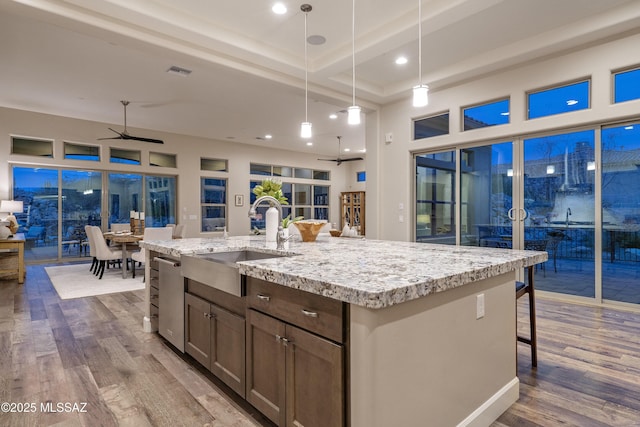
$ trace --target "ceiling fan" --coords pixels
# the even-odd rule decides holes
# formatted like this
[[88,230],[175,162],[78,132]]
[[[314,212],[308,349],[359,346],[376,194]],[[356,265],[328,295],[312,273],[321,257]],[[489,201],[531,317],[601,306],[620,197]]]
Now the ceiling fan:
[[162,140],[156,139],[139,137],[130,135],[127,131],[127,106],[129,105],[129,101],[121,100],[121,102],[124,108],[124,129],[121,133],[111,128],[107,128],[112,131],[118,135],[117,137],[105,138],[98,138],[98,140],[118,139],[127,140],[133,140],[152,143],[162,144],[164,143]]
[[340,157],[341,147],[341,136],[337,136],[338,142],[338,154],[337,158],[333,159],[319,159],[317,160],[326,161],[331,161],[336,162],[338,166],[343,162],[354,161],[359,160],[363,160],[363,158],[361,157],[346,158],[342,158]]

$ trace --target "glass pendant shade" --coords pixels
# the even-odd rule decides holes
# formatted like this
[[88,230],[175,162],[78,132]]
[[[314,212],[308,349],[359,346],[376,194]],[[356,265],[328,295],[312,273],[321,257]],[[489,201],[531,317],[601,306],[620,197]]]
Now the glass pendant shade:
[[429,85],[421,84],[413,87],[413,107],[422,107],[428,105],[428,97]]
[[312,124],[309,122],[302,122],[301,127],[300,136],[303,138],[311,138],[312,136]]
[[361,112],[361,108],[357,105],[353,105],[353,106],[348,107],[348,124],[352,125],[356,125],[360,124],[361,120],[360,116]]

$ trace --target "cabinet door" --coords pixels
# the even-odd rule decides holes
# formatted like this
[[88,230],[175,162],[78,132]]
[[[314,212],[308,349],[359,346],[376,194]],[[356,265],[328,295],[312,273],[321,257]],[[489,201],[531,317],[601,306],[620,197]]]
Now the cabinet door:
[[345,398],[344,381],[344,347],[288,324],[286,330],[286,336],[289,341],[286,347],[286,391],[286,412],[287,426],[321,427],[330,426],[345,426],[344,413]]
[[211,363],[210,370],[214,374],[235,391],[244,398],[245,396],[245,319],[230,312],[212,303],[211,308]]
[[253,310],[247,310],[246,349],[246,399],[250,403],[273,422],[280,426],[285,426],[285,349],[280,338],[285,336],[285,323]]
[[185,297],[185,351],[200,363],[208,369],[210,369],[210,344],[211,332],[210,309],[210,303],[186,292]]

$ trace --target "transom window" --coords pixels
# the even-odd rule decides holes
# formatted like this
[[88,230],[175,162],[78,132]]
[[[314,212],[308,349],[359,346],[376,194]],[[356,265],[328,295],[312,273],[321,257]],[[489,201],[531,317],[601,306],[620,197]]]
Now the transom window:
[[636,99],[640,99],[640,67],[632,70],[622,71],[614,73],[614,103],[618,103]]
[[442,114],[428,117],[420,119],[414,120],[414,140],[449,134],[449,112]]
[[590,90],[590,81],[587,80],[555,87],[528,93],[527,97],[528,103],[528,113],[527,118],[531,119],[553,115],[566,113],[590,108],[589,98]]
[[463,108],[463,131],[505,124],[509,124],[510,110],[510,102],[508,98],[492,102]]

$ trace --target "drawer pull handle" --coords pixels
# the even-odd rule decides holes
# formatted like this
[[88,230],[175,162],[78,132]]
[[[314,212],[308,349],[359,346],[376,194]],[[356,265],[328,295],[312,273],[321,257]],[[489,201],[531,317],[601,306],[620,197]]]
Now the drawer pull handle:
[[257,298],[263,301],[267,301],[266,302],[270,301],[270,297],[265,295],[259,294],[257,294]]
[[308,317],[317,318],[319,313],[311,311],[303,309],[301,310],[304,315]]

